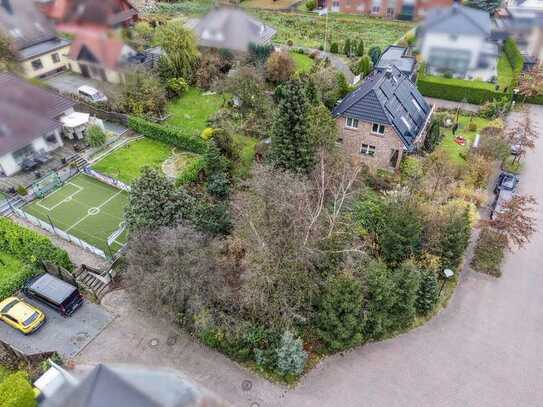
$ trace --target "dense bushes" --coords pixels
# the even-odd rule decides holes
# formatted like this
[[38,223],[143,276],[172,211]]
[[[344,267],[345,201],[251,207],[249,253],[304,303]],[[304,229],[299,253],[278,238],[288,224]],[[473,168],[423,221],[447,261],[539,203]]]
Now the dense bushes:
[[201,172],[205,167],[206,162],[204,157],[198,157],[190,162],[183,170],[178,176],[176,180],[177,185],[182,185],[187,183],[194,182],[198,179],[198,177]]
[[62,267],[70,271],[73,271],[73,265],[68,256],[67,252],[53,245],[49,239],[31,230],[18,225],[6,218],[0,217],[0,252],[10,255],[30,265],[34,265],[41,261],[47,261]]
[[37,404],[32,387],[25,372],[20,371],[7,376],[0,384],[0,406],[5,407],[35,407]]
[[183,150],[200,154],[204,153],[207,149],[207,143],[196,134],[187,134],[183,129],[167,126],[165,126],[150,122],[140,117],[131,116],[128,121],[128,126],[136,132],[150,138],[178,147]]
[[517,46],[514,40],[509,36],[504,43],[503,50],[511,66],[513,71],[512,86],[516,86],[519,77],[523,69],[524,63],[524,59]]
[[3,253],[0,253],[0,301],[5,298],[11,295],[20,288],[28,278],[32,276],[33,272],[33,268],[14,258]]

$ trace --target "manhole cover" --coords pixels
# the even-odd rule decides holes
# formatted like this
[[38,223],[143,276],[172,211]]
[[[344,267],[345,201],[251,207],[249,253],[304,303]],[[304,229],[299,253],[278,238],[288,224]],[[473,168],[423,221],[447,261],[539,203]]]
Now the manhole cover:
[[169,337],[168,336],[167,342],[166,342],[168,346],[172,346],[176,344],[178,336],[177,335],[173,335]]
[[253,385],[251,381],[249,380],[243,380],[241,386],[242,390],[247,391],[251,390]]
[[159,340],[156,338],[151,339],[148,343],[148,345],[152,348],[156,348],[159,344]]

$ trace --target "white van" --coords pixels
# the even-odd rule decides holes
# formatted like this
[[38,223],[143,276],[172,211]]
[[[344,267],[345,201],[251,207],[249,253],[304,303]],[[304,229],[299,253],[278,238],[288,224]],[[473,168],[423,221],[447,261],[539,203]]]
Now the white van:
[[98,102],[105,102],[108,100],[106,96],[101,92],[98,90],[90,86],[84,85],[77,89],[77,95],[88,101],[93,103]]

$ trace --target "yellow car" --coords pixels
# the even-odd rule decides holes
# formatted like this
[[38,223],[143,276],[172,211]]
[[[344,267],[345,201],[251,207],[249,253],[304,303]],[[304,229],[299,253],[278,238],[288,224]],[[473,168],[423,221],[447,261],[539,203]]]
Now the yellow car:
[[25,334],[29,334],[37,330],[45,321],[45,314],[39,309],[28,304],[16,297],[10,297],[0,302],[0,320],[2,320],[12,327],[20,331]]

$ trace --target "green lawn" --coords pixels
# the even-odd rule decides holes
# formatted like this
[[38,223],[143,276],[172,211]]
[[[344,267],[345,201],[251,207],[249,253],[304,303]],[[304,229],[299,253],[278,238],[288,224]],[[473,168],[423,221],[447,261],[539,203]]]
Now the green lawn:
[[[500,118],[492,121],[481,117],[460,115],[459,118],[459,127],[454,137],[450,128],[442,128],[441,130],[445,137],[438,148],[445,150],[453,161],[460,165],[464,165],[465,161],[462,155],[468,152],[470,146],[473,142],[477,133],[479,133],[484,128],[490,126],[495,126],[499,127],[504,126]],[[463,145],[460,145],[455,142],[455,136],[461,136],[465,138],[467,142]],[[470,122],[476,124],[476,130],[472,131],[468,129]]]
[[167,112],[171,115],[165,123],[171,125],[185,129],[189,131],[195,135],[199,135],[203,129],[207,127],[207,121],[213,114],[219,110],[223,103],[223,96],[217,94],[211,95],[204,95],[204,92],[196,88],[190,88],[187,92],[175,100],[169,103]]
[[[4,253],[0,253],[0,301],[14,294],[14,292],[18,290],[27,279],[32,276],[33,272],[31,267],[25,265],[16,258]],[[2,373],[0,370],[0,377]]]
[[485,89],[489,90],[494,91],[496,85],[489,82],[478,80],[471,80],[452,78],[447,78],[443,76],[423,74],[422,71],[419,71],[419,79],[429,82],[452,85],[455,86],[467,87],[477,89]]
[[[43,198],[33,201],[22,208],[24,212],[28,213],[79,239],[103,251],[107,255],[109,251],[107,244],[108,237],[120,228],[124,222],[124,212],[128,199],[128,193],[100,181],[85,174],[80,174],[68,180],[61,188],[55,190]],[[126,241],[126,233],[123,233],[113,241],[111,247],[113,252],[119,249]]]
[[119,180],[127,184],[129,184],[139,177],[141,169],[145,166],[149,166],[155,168],[159,168],[166,159],[171,155],[172,147],[160,142],[148,138],[144,138],[129,143],[111,153],[93,165],[92,168],[101,173]]
[[289,54],[294,61],[296,66],[296,72],[302,73],[309,72],[315,61],[308,56],[307,55],[296,52],[291,51]]
[[[341,48],[346,39],[356,40],[363,39],[367,50],[373,46],[378,46],[383,49],[387,46],[393,44],[414,26],[413,22],[389,20],[358,15],[331,13],[328,17],[328,43],[337,42]],[[273,38],[276,43],[286,44],[288,40],[292,40],[295,46],[317,48],[324,43],[324,38],[326,26],[326,17],[307,12],[298,12],[288,13],[276,11],[270,11],[251,9],[250,12],[257,16],[260,20],[273,27],[277,30],[277,35]]]
[[258,143],[257,139],[242,135],[234,135],[234,141],[238,149],[240,156],[240,160],[238,165],[234,170],[235,175],[241,178],[245,178],[249,175],[254,160],[255,154],[255,148]]

